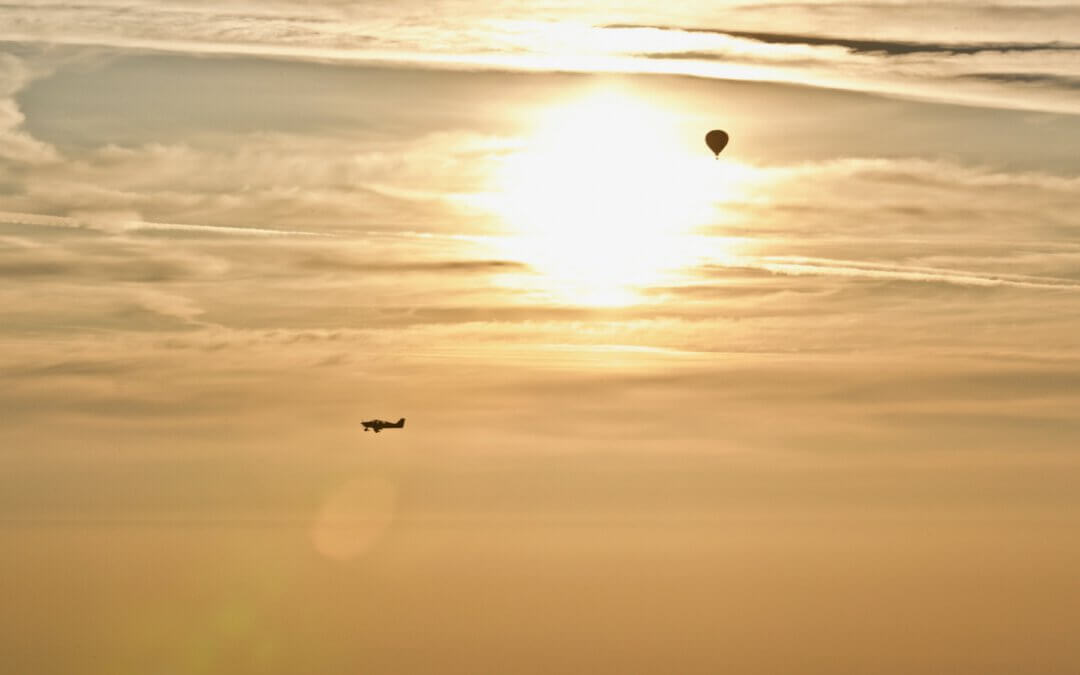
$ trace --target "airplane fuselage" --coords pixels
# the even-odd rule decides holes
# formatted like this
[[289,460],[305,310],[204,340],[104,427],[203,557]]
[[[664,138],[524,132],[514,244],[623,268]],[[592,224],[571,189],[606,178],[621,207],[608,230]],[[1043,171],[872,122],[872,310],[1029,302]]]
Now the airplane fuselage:
[[377,433],[386,428],[403,428],[405,423],[405,418],[401,418],[396,422],[390,422],[383,420],[377,419],[361,422],[365,432],[371,430]]

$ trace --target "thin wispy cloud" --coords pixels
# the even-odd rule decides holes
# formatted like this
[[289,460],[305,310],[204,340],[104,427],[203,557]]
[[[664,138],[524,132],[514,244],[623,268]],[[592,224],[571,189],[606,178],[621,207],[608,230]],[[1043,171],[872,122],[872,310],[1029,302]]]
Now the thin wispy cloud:
[[522,271],[527,269],[527,265],[518,261],[504,260],[455,260],[433,261],[409,261],[387,262],[379,260],[366,260],[328,255],[311,255],[301,261],[300,266],[316,271],[331,271],[376,273],[383,272],[408,273],[488,273],[504,271]]
[[656,26],[625,24],[612,24],[604,28],[621,29],[650,29],[690,33],[724,35],[768,44],[789,45],[803,45],[815,47],[839,47],[857,54],[882,54],[892,56],[926,53],[943,53],[949,55],[969,55],[984,52],[1019,52],[1080,51],[1080,43],[1055,41],[1035,42],[978,42],[958,43],[857,39],[811,34],[777,33],[669,26]]
[[[502,15],[477,13],[473,7],[429,17],[430,21],[400,20],[411,10],[368,7],[351,11],[331,4],[296,7],[287,3],[267,9],[240,4],[219,12],[134,3],[121,12],[111,4],[39,5],[31,11],[14,4],[0,8],[5,27],[0,38],[19,43],[86,45],[197,54],[214,53],[331,61],[410,64],[430,68],[683,74],[711,78],[786,82],[989,106],[1068,112],[1080,110],[1073,88],[1052,77],[1039,80],[1047,90],[1020,94],[1012,80],[968,78],[979,73],[1028,72],[1024,56],[1058,57],[1058,70],[1044,74],[1066,79],[1077,76],[1076,43],[1054,28],[1079,20],[1074,10],[1067,7],[995,6],[966,11],[951,6],[914,14],[890,5],[818,3],[807,5],[733,5],[712,15],[728,26],[656,23],[652,12],[632,8],[626,17],[643,19],[612,24],[592,23],[594,13],[568,11],[559,23],[510,5]],[[980,31],[967,31],[962,26],[977,23]],[[801,30],[774,30],[778,26],[798,26]],[[961,26],[945,32],[940,26]]]
[[777,256],[739,261],[740,266],[762,269],[771,272],[798,276],[804,274],[873,279],[939,283],[991,287],[997,286],[1035,289],[1080,291],[1080,281],[1006,274],[985,274],[946,269],[916,266],[888,265],[866,262]]
[[167,232],[187,232],[191,233],[251,236],[332,236],[325,233],[238,226],[219,226],[192,224],[151,222],[131,218],[129,214],[110,214],[106,212],[87,216],[82,218],[24,213],[4,212],[0,211],[0,224],[21,225],[39,227],[94,230],[111,233],[160,231]]
[[59,157],[53,147],[34,138],[22,128],[25,118],[14,97],[26,84],[31,78],[30,70],[21,59],[11,54],[0,51],[0,161],[4,161],[37,165],[56,161]]

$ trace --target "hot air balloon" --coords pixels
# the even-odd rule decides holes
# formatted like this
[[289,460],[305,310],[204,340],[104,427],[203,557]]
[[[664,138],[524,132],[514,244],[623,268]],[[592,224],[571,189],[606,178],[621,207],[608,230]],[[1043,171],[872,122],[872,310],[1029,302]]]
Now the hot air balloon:
[[705,139],[706,144],[714,153],[717,157],[727,144],[729,139],[728,135],[725,131],[719,130],[711,130],[706,134]]

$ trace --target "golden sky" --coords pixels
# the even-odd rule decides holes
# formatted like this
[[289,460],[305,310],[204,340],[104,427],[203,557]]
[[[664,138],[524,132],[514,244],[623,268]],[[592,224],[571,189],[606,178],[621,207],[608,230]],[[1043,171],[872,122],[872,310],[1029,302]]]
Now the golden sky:
[[[0,614],[0,652],[22,673],[718,673],[1056,673],[1078,671],[1080,476],[1080,9],[1068,3],[618,2],[170,2],[93,0],[0,5],[0,546],[6,610]],[[361,420],[405,416],[407,428],[364,435]],[[732,136],[719,159],[702,142],[713,127]]]

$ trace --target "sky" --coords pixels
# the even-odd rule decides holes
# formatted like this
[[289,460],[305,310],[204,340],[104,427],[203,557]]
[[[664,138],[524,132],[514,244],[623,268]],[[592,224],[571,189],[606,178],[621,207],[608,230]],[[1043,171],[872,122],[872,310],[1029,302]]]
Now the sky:
[[[516,2],[80,1],[0,4],[0,548],[0,651],[18,672],[48,674],[504,673],[1055,673],[1079,671],[1080,465],[1080,7],[1068,2]],[[402,418],[406,428],[364,434],[361,420]],[[702,141],[716,127],[732,139],[717,158]]]

